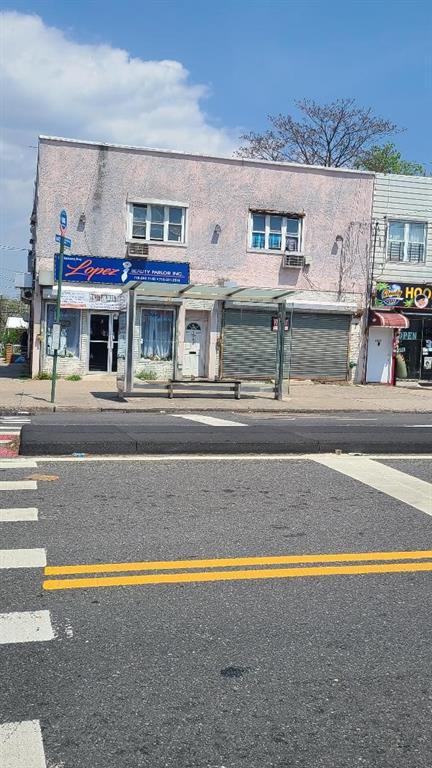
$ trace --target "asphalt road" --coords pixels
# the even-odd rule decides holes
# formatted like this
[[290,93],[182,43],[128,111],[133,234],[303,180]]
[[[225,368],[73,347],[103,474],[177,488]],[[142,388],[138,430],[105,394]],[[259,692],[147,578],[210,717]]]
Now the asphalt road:
[[[431,661],[432,570],[310,576],[304,563],[304,576],[250,579],[235,575],[239,566],[196,566],[196,573],[233,572],[232,580],[182,582],[185,573],[194,573],[191,564],[161,567],[155,562],[190,559],[301,556],[308,554],[372,553],[373,563],[383,553],[405,552],[409,569],[422,561],[416,550],[432,550],[432,516],[316,461],[292,458],[259,460],[173,459],[149,460],[48,461],[29,468],[0,470],[0,481],[40,476],[35,490],[0,490],[0,509],[23,506],[38,509],[39,521],[0,523],[2,548],[45,548],[48,567],[104,563],[102,577],[125,578],[124,564],[115,575],[112,564],[152,561],[152,579],[167,573],[171,582],[62,589],[42,588],[63,579],[95,578],[95,574],[43,575],[42,567],[1,570],[0,611],[48,611],[55,635],[51,641],[1,644],[0,723],[34,721],[40,724],[47,768],[373,768],[430,768],[432,762],[430,727],[432,710]],[[415,501],[415,479],[431,482],[431,464],[426,459],[404,460],[397,457],[373,462],[378,477],[385,476],[388,467],[399,470]],[[26,768],[46,766],[30,762]]]
[[373,413],[326,415],[321,416],[302,414],[290,416],[255,414],[248,415],[228,412],[209,414],[161,414],[57,414],[33,416],[31,425],[23,425],[20,453],[25,456],[68,455],[76,452],[90,454],[167,454],[310,453],[335,451],[373,453],[432,453],[432,414],[381,414]]

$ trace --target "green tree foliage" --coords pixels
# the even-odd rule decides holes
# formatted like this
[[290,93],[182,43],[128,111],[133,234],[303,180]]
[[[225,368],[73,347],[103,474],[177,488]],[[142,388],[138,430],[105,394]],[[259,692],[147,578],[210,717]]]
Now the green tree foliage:
[[424,166],[419,163],[404,160],[399,152],[393,143],[389,142],[381,146],[375,145],[366,150],[355,162],[355,168],[382,173],[386,173],[408,175],[426,175]]

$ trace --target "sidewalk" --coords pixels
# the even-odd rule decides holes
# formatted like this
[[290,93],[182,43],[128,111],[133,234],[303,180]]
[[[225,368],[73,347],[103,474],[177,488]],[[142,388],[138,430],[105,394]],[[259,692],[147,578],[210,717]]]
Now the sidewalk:
[[373,385],[322,384],[310,382],[292,382],[289,395],[281,402],[274,400],[270,393],[244,394],[239,402],[229,396],[217,397],[176,397],[170,401],[163,393],[122,401],[117,398],[115,375],[92,375],[76,382],[61,380],[57,382],[56,407],[50,403],[51,381],[10,378],[3,364],[0,368],[0,412],[13,412],[24,411],[32,413],[57,411],[61,412],[74,411],[119,411],[142,412],[177,411],[283,412],[345,412],[349,411],[432,412],[432,388],[424,388],[413,385],[393,387]]

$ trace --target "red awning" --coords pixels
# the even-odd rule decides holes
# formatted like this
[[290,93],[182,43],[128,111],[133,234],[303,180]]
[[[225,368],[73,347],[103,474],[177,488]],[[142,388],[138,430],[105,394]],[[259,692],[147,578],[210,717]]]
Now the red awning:
[[384,312],[372,311],[370,314],[370,318],[369,325],[374,326],[384,326],[394,328],[410,328],[410,323],[408,317],[400,313],[394,312]]

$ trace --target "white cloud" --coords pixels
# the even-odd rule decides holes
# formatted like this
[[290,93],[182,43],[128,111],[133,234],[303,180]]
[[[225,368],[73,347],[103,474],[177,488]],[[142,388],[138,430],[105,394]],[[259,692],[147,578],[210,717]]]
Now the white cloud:
[[[129,56],[126,51],[106,45],[90,45],[77,43],[67,38],[61,30],[45,25],[41,17],[13,12],[0,13],[0,70],[3,106],[1,112],[2,213],[0,243],[26,246],[28,239],[28,224],[31,207],[36,154],[28,145],[37,145],[37,134],[44,134],[218,154],[231,154],[236,144],[234,134],[223,128],[212,126],[202,108],[202,101],[208,95],[206,86],[190,84],[188,71],[177,61],[147,61]],[[5,251],[0,251],[0,268],[15,268],[15,255],[5,263]],[[0,271],[0,284],[7,273]]]

